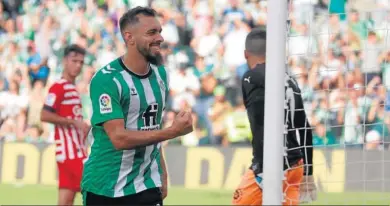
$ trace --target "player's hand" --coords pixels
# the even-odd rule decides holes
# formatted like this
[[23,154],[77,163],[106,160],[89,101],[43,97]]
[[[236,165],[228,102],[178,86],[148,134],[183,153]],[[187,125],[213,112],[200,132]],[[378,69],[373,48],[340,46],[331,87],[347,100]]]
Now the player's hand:
[[90,129],[90,126],[86,123],[83,121],[75,120],[73,124],[73,126],[74,126],[79,129],[83,131],[84,135],[87,135]]
[[160,188],[161,190],[162,200],[164,200],[167,196],[168,191],[167,184],[163,184]]
[[313,176],[304,176],[301,183],[300,188],[300,203],[309,203],[316,200],[317,198],[317,191]]
[[193,130],[192,115],[190,112],[184,111],[180,111],[176,116],[172,124],[172,129],[178,134],[175,136],[182,136],[192,132]]
[[168,191],[168,176],[166,172],[167,171],[165,171],[162,176],[162,186],[160,187],[162,199],[163,200],[167,197]]

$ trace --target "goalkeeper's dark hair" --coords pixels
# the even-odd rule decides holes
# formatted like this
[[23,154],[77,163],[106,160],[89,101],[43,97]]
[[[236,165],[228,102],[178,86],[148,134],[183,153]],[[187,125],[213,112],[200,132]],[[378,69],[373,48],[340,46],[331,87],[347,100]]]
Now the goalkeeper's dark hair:
[[265,56],[266,54],[266,32],[264,29],[260,28],[255,28],[250,31],[246,38],[245,45],[245,50],[253,55],[260,56]]
[[72,44],[68,46],[64,49],[64,57],[67,57],[69,54],[74,53],[84,55],[86,54],[86,50],[78,45],[76,44]]
[[153,17],[157,16],[157,12],[153,9],[149,7],[144,7],[138,6],[134,8],[129,10],[125,13],[124,12],[123,16],[120,18],[119,23],[121,34],[125,28],[130,25],[134,25],[138,23],[139,21],[138,15],[142,14],[142,15],[146,16]]

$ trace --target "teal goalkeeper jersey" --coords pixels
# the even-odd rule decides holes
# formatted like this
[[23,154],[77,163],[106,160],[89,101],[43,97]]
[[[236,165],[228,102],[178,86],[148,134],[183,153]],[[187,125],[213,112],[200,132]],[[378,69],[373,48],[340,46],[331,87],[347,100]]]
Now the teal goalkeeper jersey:
[[92,103],[92,116],[91,121],[92,129],[88,137],[92,139],[91,153],[84,166],[83,177],[81,185],[82,190],[109,197],[119,197],[134,194],[152,188],[161,186],[161,177],[162,169],[160,163],[160,143],[148,146],[139,147],[135,149],[123,150],[116,150],[103,128],[102,123],[110,120],[119,119],[124,119],[126,129],[139,131],[156,130],[161,128],[162,115],[168,93],[168,74],[163,66],[159,67],[150,64],[150,72],[142,77],[127,70],[120,57],[99,70],[92,79],[90,85],[90,96]]

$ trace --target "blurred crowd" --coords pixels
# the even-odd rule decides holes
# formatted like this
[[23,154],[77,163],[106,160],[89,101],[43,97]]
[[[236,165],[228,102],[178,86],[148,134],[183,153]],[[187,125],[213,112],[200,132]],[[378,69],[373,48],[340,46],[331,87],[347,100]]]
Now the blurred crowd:
[[[170,96],[163,125],[170,125],[176,111],[186,107],[193,110],[195,132],[166,143],[189,146],[214,145],[249,145],[251,134],[245,108],[242,101],[240,79],[248,69],[243,52],[246,35],[253,27],[265,27],[267,23],[267,1],[263,0],[86,0],[2,0],[0,7],[0,137],[10,141],[53,142],[53,125],[42,123],[39,117],[48,87],[61,76],[61,57],[65,45],[75,43],[86,48],[85,66],[77,84],[83,103],[85,120],[89,121],[91,114],[88,86],[91,78],[98,69],[125,52],[124,44],[118,28],[119,17],[129,8],[148,5],[156,9],[163,28],[162,34],[165,40],[162,49],[165,65],[170,74]],[[288,72],[295,77],[302,91],[308,116],[314,132],[313,142],[316,146],[353,147],[372,149],[387,149],[389,141],[390,117],[385,113],[390,109],[387,105],[387,90],[390,86],[390,25],[390,2],[386,0],[290,0],[289,7],[287,58]]]

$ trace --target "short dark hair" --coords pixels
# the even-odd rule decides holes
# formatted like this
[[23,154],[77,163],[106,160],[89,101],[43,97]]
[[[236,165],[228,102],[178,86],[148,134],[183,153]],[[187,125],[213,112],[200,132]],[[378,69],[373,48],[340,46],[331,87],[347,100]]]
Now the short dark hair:
[[247,35],[245,43],[245,49],[250,53],[257,56],[265,56],[266,52],[266,32],[264,29],[260,28],[253,28],[250,33]]
[[75,53],[84,55],[86,54],[86,50],[78,45],[76,44],[72,44],[68,46],[64,49],[64,57],[67,57],[70,53],[74,52]]
[[119,22],[120,30],[122,33],[123,29],[125,29],[127,25],[133,25],[139,22],[139,18],[137,16],[140,14],[147,16],[153,17],[157,16],[157,12],[153,9],[149,7],[144,7],[138,6],[134,8],[129,10],[125,13],[123,15],[120,19]]

